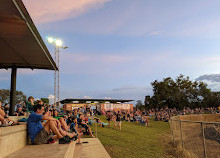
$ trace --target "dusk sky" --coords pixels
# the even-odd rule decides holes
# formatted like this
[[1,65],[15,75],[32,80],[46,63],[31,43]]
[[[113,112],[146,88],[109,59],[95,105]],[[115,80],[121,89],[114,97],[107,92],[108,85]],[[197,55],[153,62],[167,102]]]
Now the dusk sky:
[[[182,1],[178,0],[61,0],[22,0],[46,44],[53,58],[54,55],[54,45],[49,44],[46,40],[46,36],[52,36],[63,41],[65,46],[70,47],[65,50],[61,50],[61,66],[60,73],[61,99],[71,98],[103,98],[144,100],[144,96],[153,94],[151,84],[156,79],[160,81],[164,78],[169,77],[175,78],[180,74],[190,77],[191,80],[201,80],[207,83],[209,87],[214,91],[220,91],[220,0],[186,0]],[[19,69],[17,76],[17,90],[21,90],[28,96],[34,96],[35,98],[48,97],[52,98],[53,92],[53,84],[54,72],[47,70],[39,70]],[[10,70],[0,70],[0,88],[10,89]]]

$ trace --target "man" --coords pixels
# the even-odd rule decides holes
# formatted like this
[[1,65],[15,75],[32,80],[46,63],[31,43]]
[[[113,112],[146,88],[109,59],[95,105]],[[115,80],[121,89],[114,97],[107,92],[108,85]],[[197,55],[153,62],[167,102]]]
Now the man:
[[115,130],[117,125],[118,127],[119,125],[119,130],[121,130],[121,123],[122,123],[121,119],[121,115],[119,111],[118,112],[116,115],[116,121],[114,127]]
[[[56,134],[56,136],[59,140],[59,144],[68,144],[71,142],[69,137],[64,134],[63,134],[60,122],[56,119],[51,117],[48,115],[43,115],[44,111],[45,113],[44,106],[42,105],[38,104],[34,106],[34,111],[29,117],[27,121],[28,133],[31,139],[32,144],[46,144],[48,140],[53,136],[52,132]],[[42,126],[41,121],[43,120],[47,120],[47,121],[44,126]]]

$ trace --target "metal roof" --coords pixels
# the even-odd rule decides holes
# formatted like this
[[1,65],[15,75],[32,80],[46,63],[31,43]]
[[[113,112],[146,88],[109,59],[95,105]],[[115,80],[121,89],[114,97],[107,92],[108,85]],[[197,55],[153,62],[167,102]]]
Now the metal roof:
[[23,3],[21,0],[0,0],[0,68],[8,68],[15,67],[20,68],[43,69],[53,70],[57,70],[57,67],[46,46],[35,26]]
[[117,102],[123,103],[133,101],[135,100],[131,100],[119,99],[75,99],[69,98],[71,99],[65,99],[59,102],[63,103],[61,104],[68,103],[73,103],[73,101],[78,101],[80,103],[92,102],[90,103],[94,102],[92,103],[96,102],[103,103],[107,102],[112,103],[119,103]]

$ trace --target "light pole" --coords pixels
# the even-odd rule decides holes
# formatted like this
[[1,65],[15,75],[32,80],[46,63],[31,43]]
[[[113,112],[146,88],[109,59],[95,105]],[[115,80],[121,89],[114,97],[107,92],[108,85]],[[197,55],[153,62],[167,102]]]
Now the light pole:
[[[58,69],[58,73],[55,69],[54,74],[54,105],[58,105],[56,104],[57,102],[59,107],[60,103],[60,48],[66,49],[69,47],[62,47],[63,42],[61,40],[52,38],[53,37],[48,37],[47,39],[49,43],[51,43],[55,44],[55,54],[54,58],[56,65],[57,63]],[[58,98],[56,92],[58,91]],[[58,100],[56,103],[57,98]],[[58,79],[58,84],[57,82]]]

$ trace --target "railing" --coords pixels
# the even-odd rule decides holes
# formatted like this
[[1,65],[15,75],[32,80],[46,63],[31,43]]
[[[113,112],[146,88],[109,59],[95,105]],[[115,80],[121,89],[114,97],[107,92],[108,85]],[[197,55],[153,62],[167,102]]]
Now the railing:
[[[219,156],[220,154],[220,122],[216,122],[220,119],[220,114],[215,114],[211,115],[204,115],[204,117],[201,115],[188,115],[187,119],[187,115],[183,116],[175,116],[170,119],[171,135],[172,141],[176,144],[180,146],[183,150],[190,151],[188,152],[195,156],[193,157],[215,158]],[[200,120],[202,121],[197,121]]]

